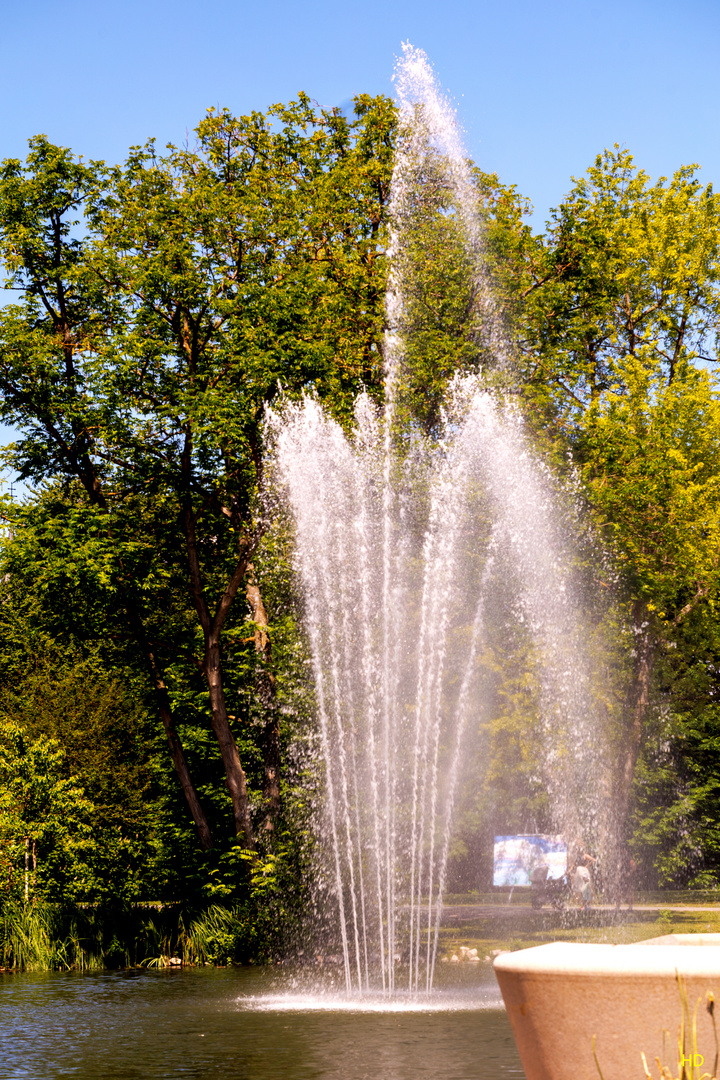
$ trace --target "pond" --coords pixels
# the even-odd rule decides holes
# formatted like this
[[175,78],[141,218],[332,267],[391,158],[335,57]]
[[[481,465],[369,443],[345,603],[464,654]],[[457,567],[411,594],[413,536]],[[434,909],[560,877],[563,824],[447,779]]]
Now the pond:
[[88,1080],[146,1080],[223,1077],[227,1080],[454,1080],[483,1080],[524,1077],[492,971],[483,965],[484,971],[463,974],[428,998],[395,1000],[390,1005],[377,996],[358,1001],[322,989],[282,969],[199,968],[94,973],[6,974],[0,977],[0,1076],[5,1080],[50,1080],[72,1076]]

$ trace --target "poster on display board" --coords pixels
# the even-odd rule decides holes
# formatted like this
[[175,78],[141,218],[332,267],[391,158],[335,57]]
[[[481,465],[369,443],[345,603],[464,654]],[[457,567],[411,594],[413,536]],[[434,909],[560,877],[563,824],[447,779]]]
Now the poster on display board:
[[548,867],[547,880],[554,880],[563,877],[567,870],[567,844],[564,837],[557,835],[522,834],[507,836],[495,836],[494,841],[493,886],[531,886],[531,872],[537,867]]

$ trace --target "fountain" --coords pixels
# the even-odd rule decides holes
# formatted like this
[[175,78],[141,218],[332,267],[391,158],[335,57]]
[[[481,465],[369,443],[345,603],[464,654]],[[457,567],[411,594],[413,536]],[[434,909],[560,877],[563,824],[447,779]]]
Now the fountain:
[[433,983],[452,831],[467,737],[485,710],[482,656],[488,619],[497,617],[498,604],[524,628],[532,645],[541,726],[538,749],[556,831],[576,841],[608,831],[599,778],[606,748],[593,704],[593,672],[588,658],[569,546],[552,477],[531,451],[518,410],[477,371],[455,376],[448,389],[439,431],[431,438],[402,423],[397,406],[403,373],[405,292],[410,274],[402,245],[417,201],[418,161],[431,154],[443,162],[453,215],[463,236],[482,325],[482,348],[507,386],[511,373],[510,349],[495,307],[483,254],[484,240],[477,196],[452,107],[440,92],[425,54],[406,45],[396,73],[402,134],[393,177],[390,240],[391,271],[386,305],[385,408],[381,415],[366,394],[357,401],[355,430],[348,436],[311,397],[273,417],[277,472],[294,518],[297,567],[304,597],[325,768],[328,845],[347,990],[429,991]]
[[[439,91],[425,54],[406,45],[396,75],[402,131],[392,185],[390,242],[391,270],[386,304],[385,399],[382,413],[365,394],[357,402],[354,431],[348,435],[311,397],[271,418],[278,476],[294,519],[297,570],[302,587],[319,715],[327,810],[326,833],[346,993],[351,1008],[432,1008],[439,1000],[432,992],[454,823],[470,743],[489,714],[489,652],[502,626],[522,627],[535,696],[538,773],[549,797],[549,827],[576,847],[589,841],[611,869],[617,864],[608,780],[610,753],[601,708],[602,686],[590,652],[565,497],[530,445],[512,395],[512,351],[494,303],[478,201],[451,106]],[[606,1080],[622,1076],[668,1054],[685,999],[686,1039],[680,1050],[681,1077],[717,1052],[713,1008],[702,1011],[693,1030],[692,1010],[720,978],[720,949],[719,935],[672,936],[640,946],[555,943],[500,956],[494,965],[527,1080],[594,1080],[600,1067]],[[419,179],[434,168],[450,195],[437,211],[451,219],[461,239],[478,313],[478,361],[475,370],[456,374],[447,388],[440,418],[429,435],[406,417],[403,400],[413,268],[409,241],[423,197]]]

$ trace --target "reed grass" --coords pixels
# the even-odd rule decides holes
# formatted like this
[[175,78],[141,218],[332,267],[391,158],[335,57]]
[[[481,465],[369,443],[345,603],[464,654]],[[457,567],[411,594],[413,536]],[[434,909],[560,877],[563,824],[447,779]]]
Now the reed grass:
[[[711,1019],[713,1027],[715,1047],[714,1063],[711,1071],[700,1072],[704,1062],[698,1051],[697,1036],[697,1014],[703,999],[698,999],[691,1014],[689,997],[685,980],[678,973],[676,977],[681,1001],[681,1018],[678,1030],[678,1078],[674,1076],[673,1070],[656,1058],[660,1080],[717,1080],[720,1051],[715,1010],[715,998],[712,991],[707,991],[705,999],[705,1007]],[[644,1052],[641,1053],[646,1080],[653,1080]],[[696,1065],[698,1056],[701,1061]]]
[[228,908],[215,905],[209,908],[191,923],[183,942],[186,954],[196,962],[223,964],[250,959],[252,954],[257,952],[258,941],[254,924],[247,911],[241,904]]
[[248,910],[240,903],[230,907],[214,905],[198,911],[176,905],[111,908],[66,906],[34,900],[27,903],[8,903],[0,909],[0,967],[11,970],[37,971],[68,970],[86,971],[136,966],[162,967],[178,960],[185,964],[217,964],[240,963],[261,959],[259,935]]
[[55,970],[69,967],[68,953],[70,941],[59,937],[56,914],[49,906],[36,904],[18,905],[4,907],[0,924],[0,955],[3,967],[16,968],[33,971],[42,970]]
[[[680,975],[676,974],[681,1006],[681,1016],[679,1025],[677,1046],[678,1052],[677,1077],[669,1066],[662,1063],[659,1057],[655,1058],[660,1080],[718,1080],[718,1069],[720,1050],[715,1012],[715,997],[712,991],[707,992],[705,998],[705,1007],[711,1019],[714,1033],[715,1052],[712,1070],[701,1072],[704,1061],[698,1051],[697,1034],[697,1014],[703,999],[698,999],[691,1015],[689,998],[686,982]],[[640,1055],[645,1075],[645,1080],[655,1080],[649,1068],[645,1052],[641,1050]],[[600,1080],[604,1079],[596,1051],[596,1035],[592,1037],[592,1051],[596,1067]],[[701,1061],[696,1065],[698,1057]]]

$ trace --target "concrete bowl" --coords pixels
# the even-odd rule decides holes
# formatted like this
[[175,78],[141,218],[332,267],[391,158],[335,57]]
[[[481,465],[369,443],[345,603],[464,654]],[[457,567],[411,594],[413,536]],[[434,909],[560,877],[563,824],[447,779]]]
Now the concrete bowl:
[[[493,963],[527,1080],[601,1080],[644,1080],[643,1051],[654,1078],[660,1073],[656,1059],[671,1069],[673,1076],[680,1076],[680,1057],[685,1059],[687,1078],[713,1072],[718,1047],[714,1023],[720,1017],[708,1009],[707,991],[717,994],[720,1008],[720,935],[687,934],[672,935],[630,945],[554,943],[500,955]],[[678,1039],[685,1011],[685,1048],[679,1050]],[[693,1047],[692,1018],[696,1015],[696,1043]],[[690,1070],[688,1058],[694,1051],[697,1055]],[[686,992],[687,1009],[683,1010],[683,996]]]

